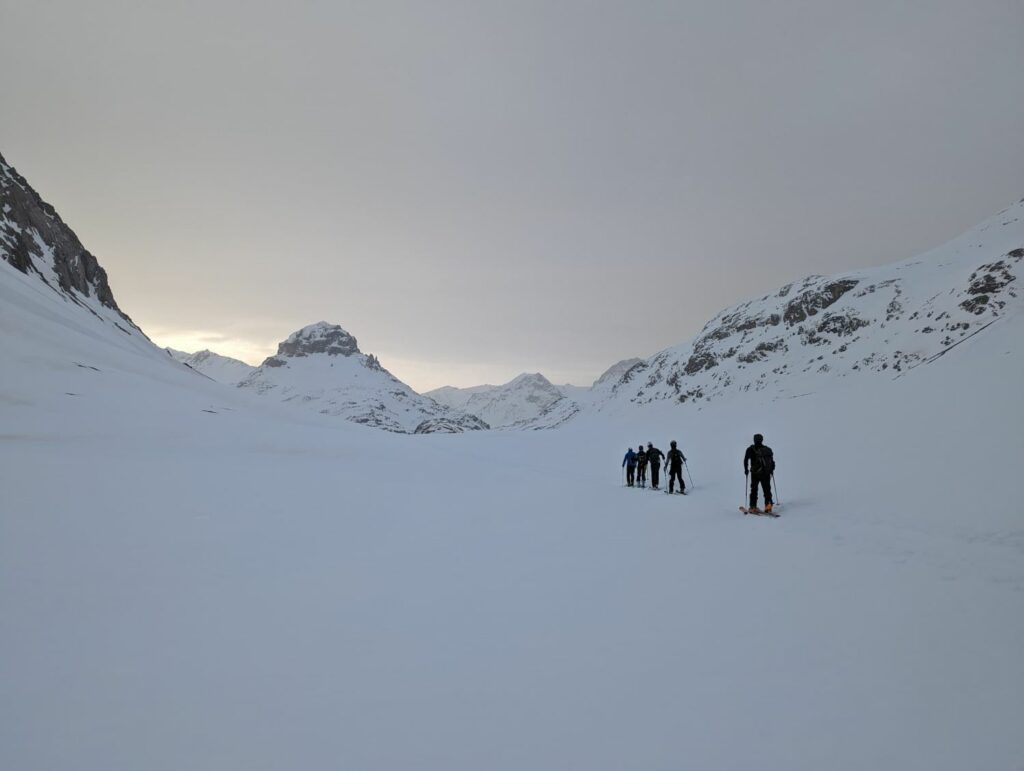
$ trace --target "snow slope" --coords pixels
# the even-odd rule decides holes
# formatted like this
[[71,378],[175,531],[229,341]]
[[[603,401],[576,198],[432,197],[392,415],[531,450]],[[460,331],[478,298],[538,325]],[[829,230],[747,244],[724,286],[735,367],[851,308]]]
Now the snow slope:
[[419,395],[381,366],[375,356],[361,353],[355,338],[339,326],[320,321],[297,331],[279,345],[278,352],[239,382],[238,387],[253,393],[313,409],[324,415],[337,416],[353,422],[401,433],[457,432],[486,429],[488,425],[475,416],[447,408],[426,397]]
[[[951,354],[893,378],[869,378],[800,398],[772,402],[769,392],[744,394],[726,405],[617,404],[552,431],[407,437],[284,408],[65,328],[61,318],[45,314],[10,329],[5,313],[0,359],[18,364],[0,371],[0,470],[0,767],[27,771],[332,768],[387,769],[864,769],[1014,768],[1024,754],[1020,717],[1024,712],[1024,528],[1014,482],[1024,450],[1018,387],[1024,375],[1024,318],[1016,310]],[[621,488],[620,451],[639,437],[681,441],[697,486],[689,498]],[[775,521],[741,516],[741,455],[754,429],[764,432],[778,457],[783,517]],[[0,265],[1,308],[8,309],[12,268]],[[60,366],[63,341],[89,369]]]
[[251,374],[256,368],[239,360],[219,354],[206,349],[193,353],[189,353],[167,348],[165,350],[176,360],[207,376],[216,381],[228,385],[235,386]]
[[720,397],[753,390],[769,392],[782,399],[832,386],[845,377],[872,374],[886,376],[911,369],[953,348],[1023,304],[1019,279],[1024,258],[1024,199],[951,242],[917,258],[886,266],[829,277],[813,276],[758,299],[724,310],[709,322],[693,341],[661,352],[624,373],[614,386],[612,399],[642,403],[660,400],[707,402]]
[[[769,384],[708,402],[616,398],[553,431],[488,432],[413,437],[380,431],[220,385],[177,363],[130,327],[93,282],[90,293],[62,288],[59,274],[74,265],[58,255],[53,274],[15,264],[6,238],[0,278],[0,768],[33,771],[360,769],[645,769],[998,769],[1019,767],[1023,755],[1024,521],[1015,484],[1024,454],[1024,312],[994,269],[976,274],[989,291],[937,297],[944,309],[987,295],[982,312],[1005,302],[982,335],[945,329],[957,347],[862,377],[847,377],[787,400]],[[688,498],[622,487],[619,460],[638,439],[681,442],[696,484]],[[777,458],[781,520],[742,517],[741,455],[754,430],[764,433]],[[325,328],[285,340],[278,369],[296,379],[361,363],[348,336]]]
[[609,368],[593,382],[591,389],[598,389],[610,384],[614,383],[621,379],[623,375],[638,364],[640,364],[643,360],[639,358],[629,358],[618,362]]

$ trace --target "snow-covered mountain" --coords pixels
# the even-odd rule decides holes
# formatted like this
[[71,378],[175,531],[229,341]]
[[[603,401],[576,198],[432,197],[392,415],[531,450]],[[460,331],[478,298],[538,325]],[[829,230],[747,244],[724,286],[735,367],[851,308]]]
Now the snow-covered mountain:
[[77,236],[63,221],[51,205],[45,202],[23,177],[0,156],[0,259],[23,275],[23,287],[49,290],[42,295],[43,301],[63,306],[61,313],[71,311],[71,317],[88,316],[92,322],[99,322],[106,330],[116,330],[123,340],[140,349],[154,348],[143,333],[119,307],[110,288],[106,273],[92,254],[84,248]]
[[489,426],[477,417],[444,406],[427,397],[418,394],[383,368],[375,356],[360,352],[355,338],[338,325],[320,322],[298,330],[279,345],[277,354],[268,358],[238,384],[238,388],[311,408],[323,414],[342,417],[350,421],[400,433],[460,432],[485,429]]
[[1018,280],[1024,257],[1024,199],[960,237],[917,258],[890,265],[827,277],[814,275],[769,294],[722,311],[709,322],[694,340],[661,352],[627,369],[614,383],[610,399],[641,403],[667,399],[679,402],[706,402],[731,393],[768,391],[777,399],[814,392],[839,379],[873,373],[891,377],[932,361],[1023,306]]
[[591,386],[555,385],[540,373],[523,373],[504,385],[481,385],[463,388],[445,386],[424,394],[444,405],[480,416],[494,429],[539,429],[554,428],[575,417],[596,400],[606,398],[607,394],[629,369],[643,361],[639,358],[631,358],[616,363],[595,380]]
[[618,382],[626,372],[644,361],[640,358],[629,358],[618,362],[610,367],[593,382],[591,389],[599,389],[606,386],[611,386]]
[[509,382],[499,386],[484,385],[461,389],[448,386],[428,392],[425,395],[446,406],[464,411],[480,417],[495,429],[528,429],[551,428],[566,422],[581,410],[579,404],[566,396],[561,387],[554,385],[540,373],[523,373]]
[[206,349],[193,353],[182,352],[169,347],[165,349],[173,358],[212,379],[225,384],[235,386],[251,374],[257,368],[239,360],[219,354]]

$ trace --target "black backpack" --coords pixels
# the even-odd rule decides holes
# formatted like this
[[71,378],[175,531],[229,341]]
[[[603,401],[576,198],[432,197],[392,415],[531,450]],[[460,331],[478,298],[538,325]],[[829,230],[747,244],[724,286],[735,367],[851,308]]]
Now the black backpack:
[[751,473],[760,473],[764,472],[769,474],[774,472],[775,464],[772,450],[768,447],[763,445],[759,446],[755,445],[752,448]]

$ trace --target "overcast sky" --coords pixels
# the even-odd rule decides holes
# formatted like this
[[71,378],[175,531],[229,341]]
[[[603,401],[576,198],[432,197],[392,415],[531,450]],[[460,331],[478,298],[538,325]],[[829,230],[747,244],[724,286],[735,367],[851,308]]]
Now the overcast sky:
[[809,273],[829,273],[906,258],[955,236],[1024,194],[1024,4],[1018,0],[659,2],[387,2],[0,1],[0,152],[53,204],[107,269],[118,303],[159,343],[192,350],[207,347],[257,363],[293,330],[318,320],[340,323],[397,375],[417,388],[505,381],[522,371],[541,371],[557,382],[588,383],[618,358],[647,355],[690,338],[717,310]]

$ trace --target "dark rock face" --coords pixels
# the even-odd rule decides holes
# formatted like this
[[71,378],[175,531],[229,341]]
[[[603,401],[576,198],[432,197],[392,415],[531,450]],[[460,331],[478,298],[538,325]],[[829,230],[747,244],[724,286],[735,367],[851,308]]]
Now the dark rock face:
[[969,297],[960,303],[960,307],[973,314],[978,315],[984,313],[991,303],[993,307],[1000,309],[1006,304],[1004,300],[993,300],[993,296],[1002,293],[1008,285],[1017,279],[1011,269],[1024,258],[1024,249],[1016,249],[1009,252],[1000,260],[980,266],[970,277],[970,283],[966,291]]
[[749,353],[738,356],[738,361],[749,364],[769,358],[770,354],[777,351],[785,349],[785,342],[781,339],[777,339],[769,342],[767,341],[760,343]]
[[418,425],[412,433],[416,434],[445,433],[460,433],[473,430],[487,430],[491,427],[485,422],[475,416],[462,414],[455,418],[440,417],[425,420]]
[[823,319],[819,324],[817,328],[817,333],[838,337],[847,336],[851,335],[861,328],[869,325],[870,322],[858,317],[852,313],[838,314],[829,313],[825,315]]
[[305,328],[293,334],[278,346],[277,357],[302,357],[317,354],[351,356],[360,353],[356,338],[339,326],[322,322]]
[[[62,220],[51,205],[45,202],[19,174],[0,155],[0,257],[23,273],[36,273],[45,283],[77,303],[82,304],[78,296],[94,297],[103,305],[115,311],[131,324],[130,318],[119,309],[110,289],[106,273],[92,254],[85,249],[75,234]],[[53,287],[49,278],[41,272],[36,262],[46,258],[45,252],[52,252],[53,266],[57,287]]]
[[832,305],[844,295],[860,283],[854,279],[844,279],[829,283],[819,289],[803,291],[788,304],[783,314],[783,318],[788,326],[792,326],[802,322],[812,315]]

